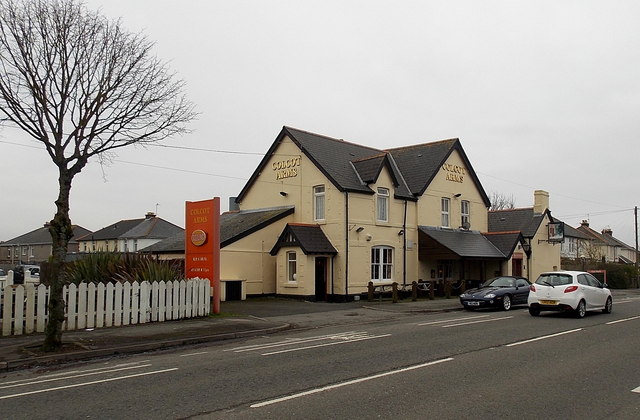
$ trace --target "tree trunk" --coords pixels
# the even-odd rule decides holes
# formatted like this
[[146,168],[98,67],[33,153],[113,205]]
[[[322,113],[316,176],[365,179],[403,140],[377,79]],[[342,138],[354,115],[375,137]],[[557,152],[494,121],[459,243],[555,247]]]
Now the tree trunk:
[[52,254],[50,268],[50,291],[48,309],[48,320],[45,331],[45,339],[42,350],[49,352],[58,350],[62,345],[62,325],[65,319],[65,303],[63,294],[64,280],[64,266],[69,240],[73,237],[73,232],[69,212],[69,201],[72,177],[68,170],[59,168],[59,196],[55,203],[57,211],[49,227],[52,239]]

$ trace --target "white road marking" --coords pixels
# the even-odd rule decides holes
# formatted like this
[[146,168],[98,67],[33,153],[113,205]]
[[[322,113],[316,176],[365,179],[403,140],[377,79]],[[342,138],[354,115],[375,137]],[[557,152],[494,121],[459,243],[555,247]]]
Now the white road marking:
[[631,392],[640,393],[640,386],[636,388],[631,391]]
[[97,375],[106,373],[117,372],[126,370],[142,368],[151,366],[151,364],[147,364],[145,365],[141,365],[125,367],[117,368],[106,370],[103,368],[100,370],[88,371],[84,373],[74,374],[69,375],[65,376],[58,376],[50,378],[44,379],[32,380],[28,382],[15,383],[11,384],[5,385],[0,386],[0,389],[12,388],[29,385],[44,383],[75,378]]
[[286,396],[250,405],[251,408],[258,408],[306,396],[330,390],[363,382],[383,377],[397,374],[434,365],[454,360],[452,357],[435,361],[412,366],[379,374],[335,384],[313,389],[299,393]]
[[422,323],[418,323],[417,325],[422,326],[439,324],[443,323],[454,322],[471,319],[475,319],[484,317],[488,317],[490,315],[475,315],[477,316],[472,316],[447,320],[434,321]]
[[559,336],[576,332],[584,330],[581,328],[578,329],[570,330],[554,334],[539,337],[523,341],[507,344],[506,347],[510,347],[528,343]]
[[342,333],[302,338],[294,338],[296,339],[289,338],[275,343],[237,347],[229,350],[237,353],[242,352],[262,350],[272,348],[287,346],[289,346],[311,342],[325,340],[333,340],[340,339],[344,337],[362,336],[366,336],[367,332],[360,332],[351,331]]
[[360,341],[381,338],[386,337],[392,334],[383,334],[385,335],[373,336],[365,336],[360,338],[341,341],[334,341],[329,343],[319,344],[315,345],[282,350],[260,354],[264,356],[278,354],[297,351],[305,350],[322,347],[335,345],[340,344],[345,344]]
[[22,393],[0,396],[0,400],[13,398],[49,392],[60,390],[92,385],[97,384],[110,382],[132,378],[137,377],[152,375],[172,371],[178,370],[178,368],[170,368],[161,370],[142,373],[135,374],[119,377],[99,380],[82,383],[74,384],[39,390],[31,391],[26,392]]
[[447,328],[461,326],[469,325],[478,323],[489,322],[508,319],[513,318],[513,316],[508,316],[506,317],[502,317],[483,320],[481,320],[466,322],[456,324],[446,325],[440,326],[443,328]]
[[207,351],[201,351],[203,352],[198,352],[186,354],[181,355],[178,357],[187,357],[199,355],[205,354],[209,354],[208,353]]
[[[63,377],[67,375],[71,375],[81,373],[96,372],[119,368],[127,366],[137,365],[149,362],[149,360],[141,360],[143,361],[124,363],[118,364],[111,366],[106,366],[98,368],[82,370],[77,370],[55,373],[47,375],[38,376],[38,379],[43,380],[41,379],[56,378]],[[35,379],[29,378],[6,382],[0,382],[0,389],[6,385],[14,384],[33,381]]]
[[629,320],[639,319],[640,317],[640,316],[637,316],[628,318],[624,319],[621,319],[613,321],[607,322],[606,325],[610,325],[622,322],[631,321]]

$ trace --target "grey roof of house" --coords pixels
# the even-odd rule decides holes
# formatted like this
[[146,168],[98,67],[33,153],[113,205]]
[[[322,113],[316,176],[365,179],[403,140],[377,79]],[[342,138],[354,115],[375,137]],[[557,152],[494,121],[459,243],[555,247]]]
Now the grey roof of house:
[[289,127],[284,127],[238,196],[238,203],[251,187],[285,136],[289,137],[326,177],[334,185],[341,191],[373,194],[374,192],[367,184],[373,183],[385,164],[388,168],[395,187],[394,196],[401,199],[414,200],[424,192],[450,154],[455,150],[459,151],[468,169],[468,175],[476,184],[488,208],[490,203],[458,139],[448,140],[414,146],[381,150]]
[[[220,215],[220,246],[223,248],[244,237],[263,228],[268,225],[288,215],[293,214],[294,210],[293,206],[285,206],[283,207],[251,210],[226,212]],[[144,248],[141,252],[161,253],[178,252],[185,252],[185,233],[181,232],[148,247]]]
[[502,233],[484,233],[484,235],[506,258],[510,258],[519,242],[523,241],[523,235],[519,232],[504,232]]
[[[337,254],[337,251],[326,236],[319,225],[288,224],[283,230],[278,240],[270,252],[271,255],[276,255],[280,248],[284,246],[298,246],[306,255],[311,254]],[[286,241],[290,234],[294,238],[293,242]]]
[[[2,246],[13,245],[25,245],[48,244],[52,244],[52,239],[47,226],[44,226],[4,242],[2,242]],[[78,225],[72,225],[73,232],[73,236],[70,242],[77,242],[78,238],[91,233],[91,231]]]
[[535,235],[544,217],[544,214],[538,214],[534,213],[533,208],[520,208],[516,209],[500,210],[489,211],[488,216],[488,228],[489,232],[505,232],[520,231],[525,238],[531,238]]
[[137,219],[122,220],[80,238],[82,240],[94,240],[99,241],[103,240],[132,239],[151,238],[156,239],[167,238],[184,231],[182,228],[156,216]]
[[473,258],[490,258],[505,259],[505,255],[490,241],[478,231],[451,229],[445,229],[437,227],[425,226],[419,226],[419,230],[438,243],[460,257]]
[[223,213],[220,218],[220,235],[221,247],[224,247],[265,227],[289,215],[294,213],[294,206],[283,206],[283,207],[249,210],[236,211]]
[[611,235],[607,234],[600,233],[594,230],[588,226],[581,225],[575,229],[584,234],[591,239],[595,239],[609,246],[625,248],[631,250],[636,250],[632,247],[619,240]]
[[490,201],[461,145],[458,138],[390,149],[387,150],[393,157],[401,171],[413,195],[418,196],[422,195],[447,159],[454,151],[458,151],[466,167],[467,173],[463,176],[471,178],[477,187],[481,195],[486,206],[489,207]]

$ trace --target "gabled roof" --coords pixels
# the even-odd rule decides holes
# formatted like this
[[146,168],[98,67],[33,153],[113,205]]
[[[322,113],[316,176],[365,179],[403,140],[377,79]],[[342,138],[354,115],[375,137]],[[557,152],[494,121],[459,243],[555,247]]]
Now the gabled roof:
[[518,244],[526,245],[524,238],[520,231],[514,231],[512,232],[493,232],[483,233],[484,236],[498,249],[504,254],[506,258],[511,258],[512,255]]
[[387,167],[395,186],[394,197],[402,199],[415,200],[417,196],[422,195],[447,159],[454,151],[458,151],[468,171],[467,175],[472,179],[481,195],[484,203],[488,207],[490,202],[458,139],[447,140],[413,146],[382,150],[364,146],[325,136],[285,126],[280,133],[238,196],[236,201],[240,203],[284,138],[289,137],[339,191],[375,194],[368,184],[376,181],[383,167]]
[[454,151],[458,151],[468,171],[467,176],[470,176],[477,188],[481,196],[486,207],[490,207],[490,200],[483,188],[468,158],[461,145],[459,139],[454,139],[444,140],[435,142],[403,147],[395,148],[387,150],[393,157],[405,179],[413,195],[418,196],[422,195],[426,190],[435,177],[442,166]]
[[[293,206],[251,210],[226,212],[220,215],[220,247],[223,248],[233,243],[238,240],[247,236],[294,212]],[[165,252],[180,253],[185,251],[185,233],[181,232],[148,247],[144,248],[141,252],[161,253]]]
[[[420,242],[420,247],[426,250],[431,254],[441,254],[442,250],[437,250],[437,248],[444,248],[452,255],[464,258],[488,258],[505,259],[505,255],[483,235],[478,231],[450,229],[427,226],[419,226],[419,231],[427,236],[429,239]],[[433,248],[434,252],[428,249]]]
[[[44,225],[44,226],[22,235],[1,243],[3,246],[14,245],[29,245],[50,244],[53,242],[50,234],[48,225]],[[78,238],[91,233],[91,231],[78,225],[72,225],[73,236],[70,242],[77,242]]]
[[520,231],[525,238],[531,238],[536,234],[545,215],[550,215],[547,209],[543,214],[534,213],[533,208],[517,208],[519,209],[494,210],[488,212],[488,228],[489,232],[501,232]]
[[600,233],[594,230],[587,225],[584,224],[576,228],[577,231],[582,233],[586,235],[590,238],[601,242],[609,246],[615,247],[619,247],[629,249],[635,251],[635,248],[628,245],[614,237],[610,234],[606,234]]
[[155,239],[162,238],[166,238],[183,231],[182,228],[154,215],[148,215],[146,218],[122,220],[99,230],[79,238],[79,240],[92,240],[96,241],[124,239],[132,239],[151,238]]
[[298,247],[303,251],[305,255],[312,254],[327,254],[336,255],[337,251],[326,236],[319,225],[295,224],[287,224],[283,230],[278,240],[270,252],[270,255],[276,255],[281,247],[285,247],[289,246]]

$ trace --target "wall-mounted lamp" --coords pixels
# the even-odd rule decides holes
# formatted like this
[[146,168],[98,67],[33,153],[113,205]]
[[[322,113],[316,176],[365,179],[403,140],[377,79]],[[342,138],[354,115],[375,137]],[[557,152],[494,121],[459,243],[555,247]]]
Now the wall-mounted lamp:
[[458,198],[463,194],[460,193],[459,193],[452,195],[456,198]]
[[404,234],[404,230],[402,228],[398,233],[399,237],[400,236]]
[[358,233],[362,232],[364,229],[365,228],[361,226],[357,228],[356,231]]
[[288,193],[284,191],[280,191],[279,193],[281,196],[285,197],[289,194]]

